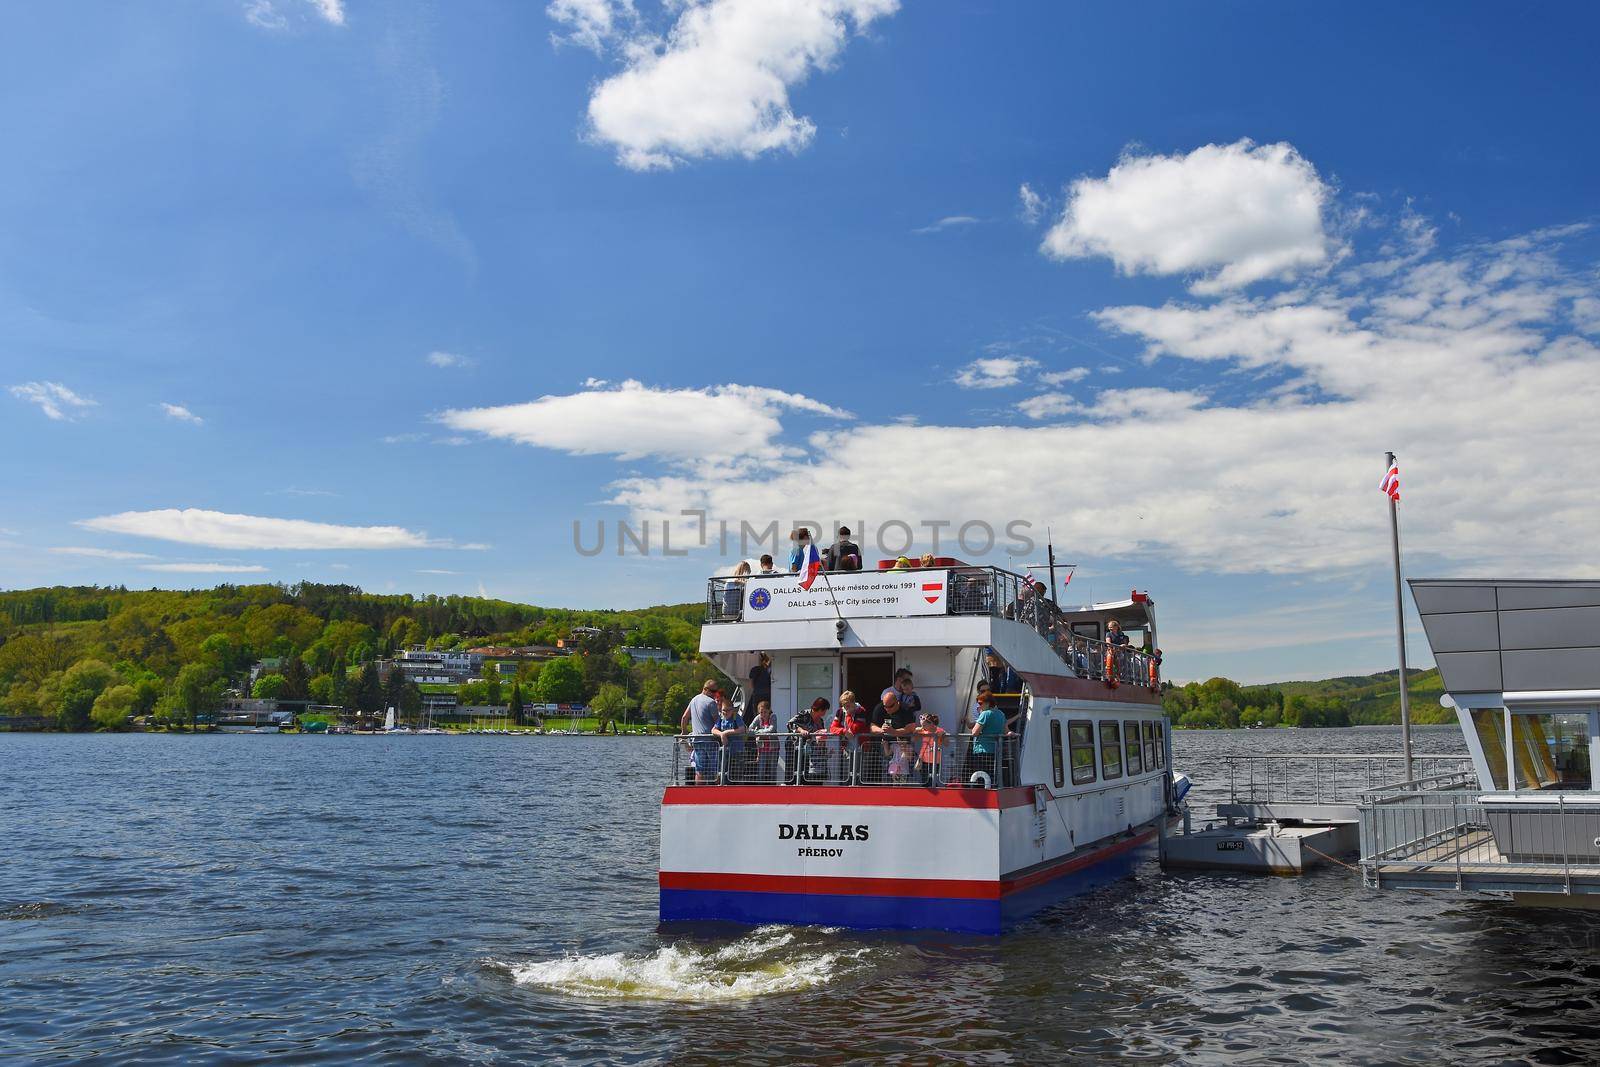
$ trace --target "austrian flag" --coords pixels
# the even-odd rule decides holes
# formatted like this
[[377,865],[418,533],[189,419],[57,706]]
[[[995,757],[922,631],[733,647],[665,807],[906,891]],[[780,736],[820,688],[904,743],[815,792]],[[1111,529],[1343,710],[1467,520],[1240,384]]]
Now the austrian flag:
[[1391,461],[1389,468],[1380,485],[1380,490],[1397,503],[1400,499],[1400,481],[1397,461]]
[[931,583],[922,583],[921,588],[925,601],[930,604],[936,603],[944,587],[943,581]]

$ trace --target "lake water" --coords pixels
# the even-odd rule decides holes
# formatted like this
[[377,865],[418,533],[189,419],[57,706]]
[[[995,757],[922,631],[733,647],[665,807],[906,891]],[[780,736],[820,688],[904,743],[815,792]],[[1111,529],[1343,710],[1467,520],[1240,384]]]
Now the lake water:
[[[289,1057],[296,1062],[738,1062],[752,1064],[828,1061],[1020,1063],[1124,1057],[1182,1063],[1599,1062],[1600,916],[1510,909],[1490,900],[1362,891],[1358,875],[1336,868],[1297,879],[1162,873],[1152,862],[1124,882],[1056,907],[1004,939],[769,928],[690,933],[658,930],[655,920],[656,807],[671,751],[667,739],[263,736],[0,736],[0,1060],[154,1064]],[[1232,751],[1395,751],[1398,730],[1177,732],[1175,764],[1197,778],[1196,797],[1215,797],[1217,756]],[[1418,730],[1419,751],[1461,752],[1455,728]]]

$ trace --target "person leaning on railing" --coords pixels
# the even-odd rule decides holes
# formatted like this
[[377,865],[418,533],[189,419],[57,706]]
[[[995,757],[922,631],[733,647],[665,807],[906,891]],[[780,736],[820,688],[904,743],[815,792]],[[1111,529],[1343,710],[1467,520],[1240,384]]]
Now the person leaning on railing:
[[754,717],[747,727],[747,731],[751,736],[755,753],[755,777],[758,782],[768,783],[776,781],[777,760],[781,744],[777,737],[778,725],[773,715],[769,700],[763,699],[757,703]]
[[725,753],[725,767],[731,772],[741,765],[744,753],[742,736],[746,729],[742,717],[727,695],[718,693],[718,716],[713,725],[711,732]]
[[946,733],[939,725],[938,715],[932,713],[923,713],[917,732],[917,760],[915,768],[923,785],[930,786],[942,784],[943,780],[941,776]]
[[718,718],[720,685],[714,678],[703,682],[701,693],[690,700],[684,711],[680,725],[682,732],[694,735],[691,744],[691,764],[694,768],[696,784],[705,784],[716,779],[720,756],[720,742],[712,736],[712,730]]
[[992,695],[986,695],[983,699],[983,708],[972,728],[971,757],[965,772],[968,776],[981,771],[986,772],[992,786],[997,787],[1001,785],[998,775],[1000,762],[998,758],[1003,738],[1009,735],[1008,722],[1003,712],[998,708]]
[[[786,764],[796,768],[800,777],[822,778],[822,752],[818,749],[817,737],[827,742],[829,727],[827,713],[831,705],[827,698],[819,697],[814,700],[809,708],[801,711],[786,724],[786,731],[794,737],[786,743]],[[802,759],[813,766],[809,769],[802,766]]]
[[736,567],[733,576],[725,581],[722,588],[723,614],[728,617],[738,618],[742,610],[745,584],[751,572],[750,564],[746,561],[741,561]]

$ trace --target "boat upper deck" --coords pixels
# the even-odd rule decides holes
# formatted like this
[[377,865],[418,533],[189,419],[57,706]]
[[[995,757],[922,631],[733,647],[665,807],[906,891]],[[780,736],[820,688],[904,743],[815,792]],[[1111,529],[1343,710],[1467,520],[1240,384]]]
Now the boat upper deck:
[[898,647],[1003,648],[1006,659],[1020,671],[1159,689],[1160,654],[1156,644],[1154,604],[1147,594],[1134,592],[1125,600],[1063,609],[1047,596],[1042,582],[998,567],[974,566],[947,558],[930,567],[822,572],[805,588],[798,574],[778,573],[714,576],[708,582],[701,650],[710,653],[750,650]]

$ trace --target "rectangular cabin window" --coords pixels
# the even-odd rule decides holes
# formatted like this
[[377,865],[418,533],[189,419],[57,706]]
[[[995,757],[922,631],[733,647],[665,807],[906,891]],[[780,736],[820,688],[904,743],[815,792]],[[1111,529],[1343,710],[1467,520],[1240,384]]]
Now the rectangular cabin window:
[[1141,721],[1141,731],[1143,746],[1144,765],[1146,770],[1155,770],[1159,765],[1156,750],[1154,722],[1150,721]]
[[1094,732],[1092,723],[1084,719],[1068,723],[1068,737],[1072,785],[1092,784],[1096,779]]
[[1114,721],[1099,723],[1101,765],[1101,777],[1107,781],[1122,777],[1122,762],[1120,724]]
[[1153,723],[1155,736],[1157,763],[1157,768],[1164,768],[1166,755],[1163,723],[1159,722]]
[[1127,721],[1125,725],[1126,733],[1126,756],[1127,772],[1130,776],[1142,773],[1143,768],[1139,735],[1139,724],[1135,721]]
[[1054,786],[1059,789],[1064,785],[1064,773],[1063,750],[1061,728],[1059,720],[1052,719],[1050,725]]

